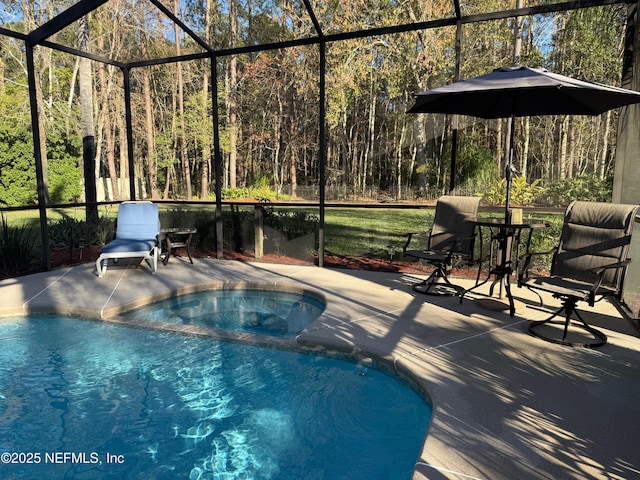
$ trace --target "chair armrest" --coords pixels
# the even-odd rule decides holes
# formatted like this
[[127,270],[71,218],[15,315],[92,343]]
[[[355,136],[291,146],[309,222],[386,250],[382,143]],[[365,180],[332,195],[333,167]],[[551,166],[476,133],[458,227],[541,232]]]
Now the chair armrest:
[[476,240],[475,239],[477,235],[473,234],[475,235],[461,236],[457,236],[452,238],[450,243],[451,247],[451,248],[459,242],[467,241],[472,242],[470,241]]
[[550,250],[543,252],[528,252],[523,256],[524,260],[523,266],[518,273],[518,285],[520,282],[524,277],[528,278],[528,272],[531,261],[532,258],[536,256],[547,255],[555,253],[558,247],[555,247]]
[[601,275],[608,269],[625,267],[631,263],[631,260],[632,259],[628,258],[622,261],[618,262],[617,262],[593,269],[592,272],[597,275]]
[[406,239],[402,249],[403,253],[404,254],[407,250],[412,240],[413,236],[414,235],[418,233],[419,232],[411,232],[406,234]]
[[[440,248],[433,250],[442,253],[446,253],[447,255],[448,262],[451,262],[452,258],[457,254],[464,255],[464,249],[460,248],[456,248],[456,246],[463,242],[471,242],[475,240],[476,236],[474,233],[474,235],[464,236],[457,236],[453,237],[448,241],[440,246]],[[473,250],[471,250],[470,255],[471,260],[473,260]]]
[[414,235],[424,234],[428,237],[429,237],[431,233],[431,229],[430,229],[426,232],[412,232],[405,234],[406,236],[407,237],[402,249],[403,253],[404,254],[405,254],[412,240]]
[[[467,236],[457,236],[453,237],[436,250],[443,253],[448,253],[450,259],[456,252],[455,247],[459,242],[466,241],[473,241],[478,235],[475,234]],[[412,240],[413,236],[424,232],[412,232],[407,234],[407,239],[403,247],[403,254],[405,254]],[[443,232],[438,234],[432,235],[432,229],[425,233],[428,235],[428,244],[430,244],[433,239],[438,237],[438,235],[449,235],[449,232]],[[424,249],[428,250],[428,245],[425,245]]]
[[592,299],[600,287],[604,278],[604,275],[607,270],[624,268],[631,263],[631,259],[627,257],[627,259],[617,262],[599,267],[592,270],[592,273],[598,276],[591,288],[591,293]]

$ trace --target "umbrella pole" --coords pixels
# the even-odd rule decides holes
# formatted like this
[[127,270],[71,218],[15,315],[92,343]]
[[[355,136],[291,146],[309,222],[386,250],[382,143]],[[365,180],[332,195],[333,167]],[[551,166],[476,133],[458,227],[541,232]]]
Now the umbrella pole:
[[514,174],[518,173],[513,165],[515,130],[515,115],[512,115],[510,119],[511,124],[510,127],[510,139],[508,161],[505,168],[506,188],[505,215],[505,223],[511,223],[511,214],[510,209],[511,195],[512,181]]
[[[510,267],[512,251],[511,253],[513,239],[505,225],[512,223],[512,213],[510,208],[512,181],[514,174],[518,173],[513,164],[515,131],[515,114],[510,117],[510,139],[508,161],[505,168],[506,188],[506,196],[504,217],[505,227],[500,233],[500,245],[499,249],[502,262],[502,268],[509,268],[505,275],[511,275]],[[504,298],[503,287],[505,286],[505,282],[509,282],[509,279],[503,276],[500,281],[499,296],[501,300]]]
[[[505,218],[505,222],[510,223],[511,219],[510,208],[511,194],[512,180],[514,172],[513,170],[513,166],[510,160],[505,169],[506,187],[506,191],[505,212],[504,210]],[[514,150],[510,149],[509,154],[510,158],[513,154],[513,151]]]

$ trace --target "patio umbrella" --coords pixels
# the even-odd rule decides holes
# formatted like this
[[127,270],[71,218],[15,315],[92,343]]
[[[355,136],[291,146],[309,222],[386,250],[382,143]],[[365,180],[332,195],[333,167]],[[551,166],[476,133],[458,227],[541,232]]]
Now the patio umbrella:
[[[517,67],[497,68],[490,73],[420,93],[415,94],[415,103],[406,113],[442,113],[468,115],[487,119],[542,115],[597,115],[609,110],[635,103],[640,103],[640,93],[626,89],[588,82],[553,73],[541,68]],[[505,212],[505,219],[508,215],[511,190],[511,181],[516,171],[513,165],[514,129],[512,125],[509,157],[505,173],[507,184]]]

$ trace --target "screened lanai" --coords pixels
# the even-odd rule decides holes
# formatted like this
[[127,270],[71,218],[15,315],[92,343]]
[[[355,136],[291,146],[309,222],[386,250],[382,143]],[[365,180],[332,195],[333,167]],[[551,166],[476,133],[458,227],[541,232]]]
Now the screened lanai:
[[[383,217],[390,207],[410,208],[448,192],[487,191],[486,178],[500,176],[508,123],[437,115],[406,116],[413,94],[508,65],[547,66],[589,80],[635,88],[637,2],[619,0],[549,1],[542,0],[391,2],[344,2],[231,0],[199,2],[86,0],[78,2],[3,3],[0,36],[5,147],[0,164],[0,210],[8,213],[37,210],[42,268],[51,269],[52,219],[57,211],[71,208],[83,218],[96,220],[114,211],[117,201],[146,198],[166,204],[172,223],[198,208],[198,232],[219,259],[228,250],[258,249],[257,222],[268,246],[278,253],[304,238],[305,259],[310,249],[317,265],[323,266],[326,252],[335,250],[325,222],[327,208],[339,210],[346,205],[371,209],[371,215]],[[638,150],[637,106],[591,120],[557,119],[515,125],[521,131],[559,140],[534,147],[516,146],[520,169],[528,179],[565,179],[584,171],[600,179],[614,173],[613,201],[640,202],[633,160]],[[267,209],[290,209],[264,226],[265,201],[254,190],[243,196],[249,185],[277,193]],[[300,219],[311,226],[292,238],[280,230]],[[376,237],[375,227],[355,233],[352,243]],[[399,240],[384,240],[378,248],[393,253]],[[579,52],[592,48],[594,61]],[[631,271],[629,285],[640,284]]]

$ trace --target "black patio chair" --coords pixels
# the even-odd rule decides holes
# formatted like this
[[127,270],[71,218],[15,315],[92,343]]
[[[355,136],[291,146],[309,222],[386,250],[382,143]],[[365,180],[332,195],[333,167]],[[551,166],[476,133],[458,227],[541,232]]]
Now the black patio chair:
[[408,233],[402,254],[420,259],[436,267],[427,279],[412,286],[414,291],[425,294],[442,295],[458,295],[464,292],[463,288],[450,282],[448,277],[453,267],[466,262],[472,263],[476,233],[476,225],[471,221],[466,220],[476,220],[481,197],[451,196],[447,195],[439,198],[436,207],[433,225],[427,233],[425,249],[409,249],[413,240],[417,237],[418,233]]
[[[532,322],[528,327],[530,334],[548,341],[569,346],[596,347],[606,344],[607,336],[586,322],[576,308],[577,302],[584,301],[591,306],[606,297],[620,298],[626,268],[630,261],[628,254],[635,217],[639,207],[635,205],[576,201],[570,204],[565,213],[563,228],[558,246],[547,254],[553,253],[552,262],[549,276],[529,277],[529,268],[532,257],[544,253],[530,253],[525,256],[523,267],[518,276],[518,285],[533,290],[544,304],[537,290],[550,293],[562,301],[562,306],[545,320]],[[592,336],[594,341],[569,341],[568,330],[574,316],[579,322],[577,326]],[[561,324],[565,322],[561,338],[555,328],[542,326],[546,324]],[[564,320],[554,320],[560,313],[564,313]]]

